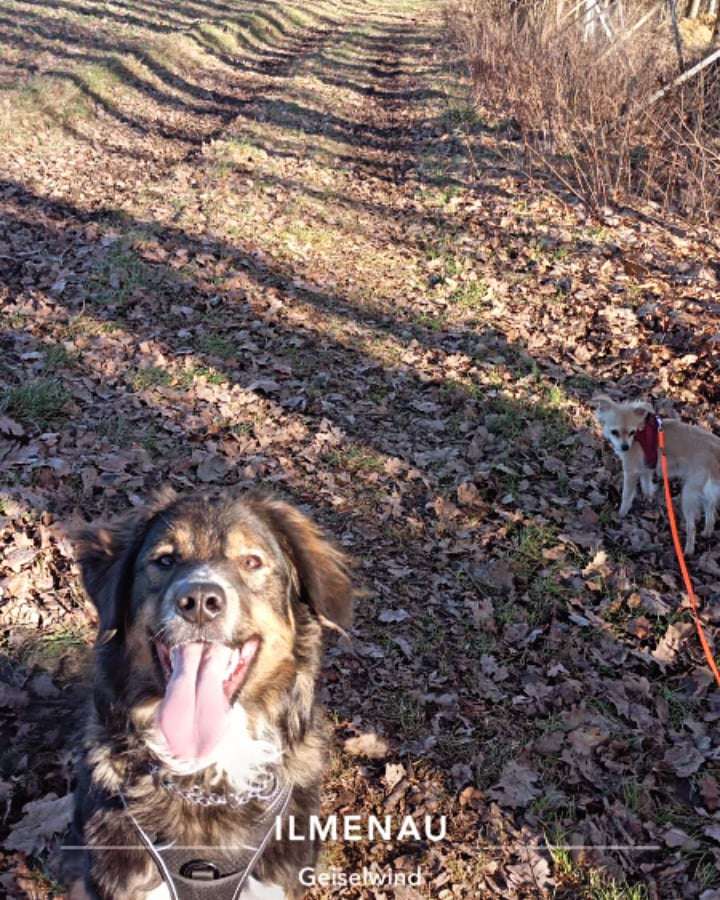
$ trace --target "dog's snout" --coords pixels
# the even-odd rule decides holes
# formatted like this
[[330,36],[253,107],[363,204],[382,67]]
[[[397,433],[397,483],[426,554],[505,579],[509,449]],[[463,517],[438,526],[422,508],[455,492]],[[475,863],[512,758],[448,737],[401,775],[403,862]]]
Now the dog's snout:
[[629,445],[627,442],[623,442],[621,445],[621,449],[624,451],[628,451],[629,449]]
[[223,613],[226,607],[226,593],[220,585],[207,582],[186,583],[183,590],[175,597],[175,605],[182,618],[191,623],[201,625],[211,621]]

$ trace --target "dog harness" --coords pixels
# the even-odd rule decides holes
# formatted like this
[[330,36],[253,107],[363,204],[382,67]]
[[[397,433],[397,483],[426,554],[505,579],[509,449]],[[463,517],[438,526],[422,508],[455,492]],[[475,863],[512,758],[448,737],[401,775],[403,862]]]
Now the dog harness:
[[292,782],[287,782],[284,786],[280,785],[269,800],[269,804],[254,824],[247,838],[249,844],[237,847],[225,848],[208,846],[198,847],[178,847],[171,843],[165,845],[153,842],[129,810],[127,802],[122,792],[120,797],[126,812],[140,839],[153,859],[168,890],[171,900],[238,900],[260,859],[273,833],[277,818],[283,816],[289,804],[292,792]]
[[635,435],[635,440],[639,443],[642,448],[646,465],[654,469],[657,465],[658,459],[658,419],[654,413],[648,413],[643,428],[637,431]]

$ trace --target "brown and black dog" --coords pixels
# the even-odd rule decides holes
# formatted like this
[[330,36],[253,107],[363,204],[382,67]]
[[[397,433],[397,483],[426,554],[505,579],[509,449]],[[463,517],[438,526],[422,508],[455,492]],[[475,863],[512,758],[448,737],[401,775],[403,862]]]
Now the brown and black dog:
[[298,873],[314,864],[318,849],[316,840],[288,841],[285,827],[276,832],[276,819],[294,816],[297,834],[308,835],[307,820],[319,812],[319,791],[328,737],[324,717],[314,697],[321,656],[323,622],[347,628],[351,618],[352,592],[346,558],[303,513],[288,504],[256,494],[221,500],[201,494],[179,499],[171,497],[116,525],[81,528],[75,538],[85,587],[98,610],[100,622],[93,693],[76,793],[74,840],[84,867],[83,880],[76,883],[73,894],[111,900],[142,900],[147,897],[193,898],[294,898],[302,894]]

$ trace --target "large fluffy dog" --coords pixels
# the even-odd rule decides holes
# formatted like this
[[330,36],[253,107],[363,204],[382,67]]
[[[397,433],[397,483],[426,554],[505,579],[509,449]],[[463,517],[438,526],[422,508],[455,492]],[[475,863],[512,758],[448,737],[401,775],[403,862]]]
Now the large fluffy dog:
[[79,778],[74,826],[77,846],[84,846],[84,887],[75,886],[75,895],[115,900],[141,900],[146,897],[291,898],[301,895],[298,871],[315,863],[316,842],[288,840],[285,826],[276,834],[276,817],[295,817],[297,834],[308,834],[307,817],[317,814],[326,735],[323,717],[313,698],[321,653],[322,621],[348,626],[351,614],[351,589],[344,557],[301,512],[282,502],[254,495],[221,501],[200,494],[183,499],[168,498],[139,516],[116,525],[83,529],[76,539],[85,587],[99,610],[100,623],[94,691]]

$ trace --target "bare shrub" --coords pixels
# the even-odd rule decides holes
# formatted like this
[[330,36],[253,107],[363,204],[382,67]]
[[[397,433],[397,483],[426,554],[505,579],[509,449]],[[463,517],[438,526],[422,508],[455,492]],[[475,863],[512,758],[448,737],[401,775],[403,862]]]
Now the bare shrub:
[[678,74],[669,25],[642,8],[624,18],[622,26],[605,11],[606,26],[620,36],[639,24],[629,40],[612,43],[602,27],[588,36],[577,14],[564,17],[555,2],[514,2],[510,0],[456,0],[447,9],[447,26],[469,64],[478,99],[481,104],[510,112],[518,126],[529,164],[541,164],[570,192],[595,209],[640,196],[691,217],[710,218],[720,209],[720,68],[709,67],[704,74],[672,90],[658,102],[648,105],[649,97]]

